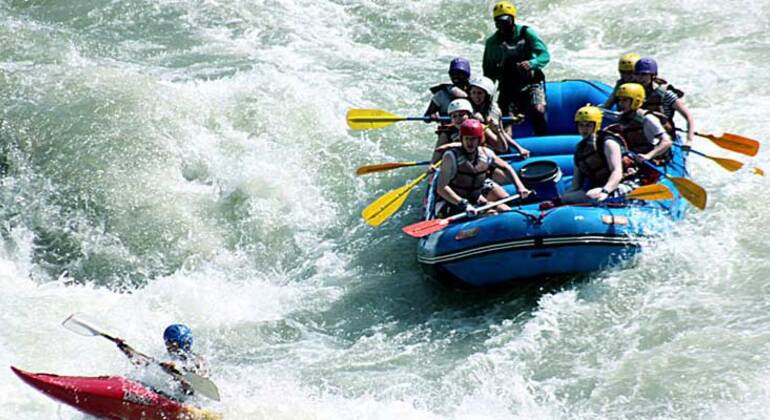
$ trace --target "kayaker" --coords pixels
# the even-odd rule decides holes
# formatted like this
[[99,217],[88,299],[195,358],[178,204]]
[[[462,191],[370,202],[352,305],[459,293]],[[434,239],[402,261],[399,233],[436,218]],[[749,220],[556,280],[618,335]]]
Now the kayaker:
[[674,87],[665,80],[658,77],[658,66],[656,61],[651,58],[645,57],[636,62],[634,69],[634,75],[636,82],[642,85],[645,89],[646,99],[641,108],[651,111],[660,112],[668,118],[671,124],[672,133],[669,133],[672,137],[676,135],[673,131],[674,127],[674,115],[677,111],[687,122],[687,135],[685,145],[690,147],[694,141],[695,125],[694,120],[683,99],[684,92]]
[[525,159],[530,155],[529,151],[518,144],[506,130],[502,129],[501,116],[501,112],[498,105],[494,100],[495,91],[496,89],[493,81],[487,77],[482,76],[471,79],[469,95],[474,111],[473,117],[487,125],[485,132],[485,144],[497,153],[508,153],[509,149],[513,148]]
[[460,140],[459,128],[461,124],[472,116],[473,112],[473,105],[466,99],[454,99],[447,107],[447,111],[450,117],[450,123],[440,125],[437,130],[438,138],[431,161],[433,163],[438,162],[441,158],[443,152],[437,150],[443,145]]
[[[496,201],[509,196],[505,190],[489,178],[488,174],[496,168],[500,168],[515,185],[522,198],[526,197],[531,193],[523,184],[513,169],[508,163],[501,159],[490,149],[484,146],[484,127],[478,120],[468,119],[460,125],[460,131],[462,146],[445,151],[442,158],[440,177],[437,186],[437,193],[443,200],[439,202],[437,212],[443,217],[462,212],[467,212],[469,216],[476,216],[478,212],[476,206],[483,205],[490,201]],[[499,211],[506,211],[511,209],[506,205],[500,205],[494,210]]]
[[483,58],[483,72],[485,76],[499,83],[499,92],[498,103],[504,115],[524,114],[531,122],[536,135],[545,135],[547,130],[545,115],[546,109],[545,80],[543,69],[551,60],[546,44],[530,26],[515,24],[517,11],[514,5],[507,1],[500,1],[492,8],[496,31],[486,40]]
[[449,103],[456,99],[467,99],[470,87],[469,82],[471,75],[471,67],[469,61],[460,57],[451,60],[448,73],[451,83],[444,83],[431,87],[430,90],[433,95],[430,104],[423,115],[431,117],[429,121],[438,121],[439,117],[449,115],[448,108]]
[[[208,363],[203,358],[192,351],[193,337],[191,329],[184,324],[171,324],[165,330],[163,336],[168,355],[170,360],[162,362],[158,365],[165,371],[173,375],[182,375],[186,373],[194,373],[203,377],[208,377],[209,373]],[[155,360],[135,350],[121,339],[115,338],[117,346],[135,366],[144,367],[156,365]],[[170,392],[158,389],[155,390],[182,401],[185,397],[193,394],[193,390],[186,381],[173,376],[181,391],[175,389]],[[160,388],[156,386],[152,388]]]
[[618,89],[622,84],[635,82],[634,71],[636,62],[642,57],[636,53],[627,53],[620,57],[618,61],[618,70],[620,77],[616,82],[613,91],[605,102],[601,107],[605,109],[610,109],[617,103],[616,94]]
[[633,177],[623,180],[624,174],[622,160],[622,154],[625,148],[624,140],[614,133],[601,129],[603,115],[599,108],[592,106],[586,106],[579,109],[575,115],[576,129],[583,139],[577,144],[574,159],[574,169],[571,187],[565,193],[561,198],[562,203],[574,203],[595,201],[600,202],[612,197],[619,197],[631,191],[640,185],[637,177]]

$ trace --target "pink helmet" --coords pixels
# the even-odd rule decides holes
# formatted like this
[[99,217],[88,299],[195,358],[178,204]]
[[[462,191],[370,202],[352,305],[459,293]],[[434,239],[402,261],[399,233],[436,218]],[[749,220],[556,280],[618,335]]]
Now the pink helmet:
[[480,142],[484,142],[484,127],[481,122],[475,119],[468,119],[460,125],[460,132],[461,138],[464,136],[468,136],[475,137],[479,138]]

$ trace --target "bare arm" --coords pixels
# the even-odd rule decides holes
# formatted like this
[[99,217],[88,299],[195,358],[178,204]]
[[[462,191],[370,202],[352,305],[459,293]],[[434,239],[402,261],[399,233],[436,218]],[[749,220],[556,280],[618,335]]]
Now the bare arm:
[[577,166],[573,162],[573,175],[571,185],[567,192],[571,192],[581,190],[583,182],[582,175]]
[[612,192],[617,188],[623,177],[622,162],[622,158],[620,146],[615,141],[606,141],[604,147],[605,156],[607,156],[608,164],[611,173],[603,188],[607,191]]
[[513,168],[505,161],[498,156],[494,155],[493,159],[496,166],[499,167],[508,178],[516,187],[519,192],[522,196],[522,198],[526,197],[529,193],[529,190],[523,184]]
[[687,136],[686,145],[691,146],[694,140],[695,124],[691,114],[689,110],[682,99],[678,99],[674,104],[674,109],[678,112],[684,117],[687,122]]
[[450,203],[455,205],[459,204],[462,199],[449,185],[449,184],[456,174],[457,171],[456,166],[456,162],[453,153],[444,153],[442,159],[441,170],[437,186],[437,193],[445,200]]
[[665,133],[661,135],[660,140],[657,144],[652,151],[645,155],[639,155],[648,160],[661,155],[667,151],[673,144],[671,139],[668,134]]

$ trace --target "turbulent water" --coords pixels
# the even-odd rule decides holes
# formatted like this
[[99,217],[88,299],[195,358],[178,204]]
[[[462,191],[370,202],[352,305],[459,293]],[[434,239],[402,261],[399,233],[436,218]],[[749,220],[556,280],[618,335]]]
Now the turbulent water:
[[[399,123],[385,130],[348,132],[344,116],[349,108],[379,108],[405,115],[421,115],[429,98],[428,86],[445,80],[448,61],[465,55],[479,72],[484,38],[492,32],[491,1],[320,0],[315,2],[214,0],[0,0],[0,142],[2,146],[0,200],[0,362],[0,419],[81,419],[84,415],[57,404],[20,382],[6,366],[65,374],[124,374],[130,365],[109,341],[75,335],[59,325],[71,312],[84,312],[140,350],[161,356],[163,327],[174,320],[190,324],[196,335],[195,347],[209,358],[224,401],[209,406],[232,419],[362,418],[469,419],[766,418],[770,408],[770,249],[767,181],[744,170],[732,175],[709,161],[692,159],[692,175],[711,195],[706,212],[691,211],[682,225],[644,252],[636,265],[580,278],[554,289],[475,294],[448,289],[423,276],[415,258],[415,243],[398,229],[418,219],[419,191],[382,228],[367,227],[359,218],[362,207],[419,173],[413,168],[356,178],[353,170],[363,164],[427,158],[433,142],[432,128],[422,123]],[[536,29],[552,50],[549,79],[592,78],[614,83],[617,57],[630,50],[658,58],[663,76],[688,92],[685,98],[702,132],[735,132],[762,140],[770,130],[770,4],[766,1],[532,1],[519,4],[520,21]],[[703,139],[695,146],[711,154],[726,155]],[[753,162],[770,167],[765,150]]]

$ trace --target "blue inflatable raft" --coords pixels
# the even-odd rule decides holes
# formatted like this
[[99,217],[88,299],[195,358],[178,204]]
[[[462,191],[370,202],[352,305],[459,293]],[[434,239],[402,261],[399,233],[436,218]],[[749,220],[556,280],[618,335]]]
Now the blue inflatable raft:
[[[458,221],[437,232],[419,240],[417,256],[422,266],[440,280],[464,286],[483,287],[510,285],[529,279],[590,272],[606,268],[638,252],[645,237],[656,235],[667,230],[684,216],[687,203],[668,180],[660,181],[671,189],[675,198],[665,201],[646,201],[633,200],[594,205],[590,204],[552,207],[543,206],[541,202],[554,197],[570,186],[573,170],[573,154],[580,137],[575,134],[574,113],[587,103],[602,104],[612,90],[608,85],[595,81],[570,80],[547,83],[549,137],[532,137],[532,126],[524,125],[515,127],[516,140],[531,152],[531,157],[525,161],[510,162],[523,177],[534,183],[527,186],[537,191],[537,201],[515,205],[512,212]],[[673,176],[686,176],[686,161],[679,147],[673,147],[674,157],[668,165],[660,169]],[[424,220],[434,219],[435,181],[427,192]],[[506,188],[511,193],[516,193],[509,184]]]

